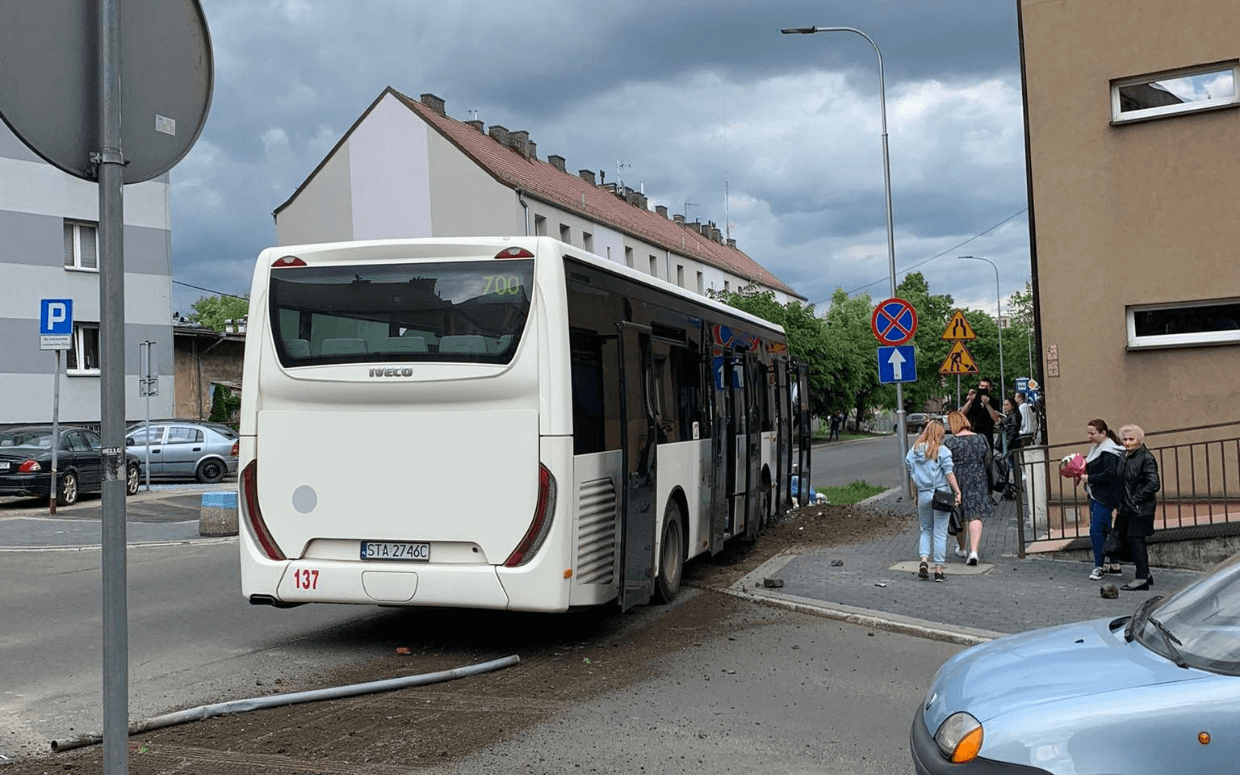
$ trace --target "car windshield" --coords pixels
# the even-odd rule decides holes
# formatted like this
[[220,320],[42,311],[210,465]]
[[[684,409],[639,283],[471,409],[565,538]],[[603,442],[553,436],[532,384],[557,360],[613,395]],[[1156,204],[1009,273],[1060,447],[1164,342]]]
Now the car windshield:
[[1227,675],[1240,675],[1240,553],[1216,566],[1204,576],[1151,608],[1135,622],[1134,636],[1146,647],[1177,662],[1178,655],[1187,666]]
[[270,320],[277,353],[284,366],[389,362],[460,362],[501,364],[512,361],[530,309],[533,273],[533,260],[469,261],[283,268],[272,271],[270,289]]
[[39,449],[50,449],[52,445],[52,435],[50,431],[40,430],[19,430],[0,433],[0,448],[17,447]]

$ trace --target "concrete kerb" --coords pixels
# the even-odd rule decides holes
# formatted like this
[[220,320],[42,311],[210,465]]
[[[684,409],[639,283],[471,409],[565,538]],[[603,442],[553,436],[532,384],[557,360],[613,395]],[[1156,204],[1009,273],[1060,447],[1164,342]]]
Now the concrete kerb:
[[786,594],[763,586],[764,579],[775,578],[785,565],[801,553],[795,550],[788,550],[772,558],[734,584],[721,591],[738,598],[858,625],[939,641],[971,646],[1001,637],[1004,633],[964,627],[946,627],[940,623]]

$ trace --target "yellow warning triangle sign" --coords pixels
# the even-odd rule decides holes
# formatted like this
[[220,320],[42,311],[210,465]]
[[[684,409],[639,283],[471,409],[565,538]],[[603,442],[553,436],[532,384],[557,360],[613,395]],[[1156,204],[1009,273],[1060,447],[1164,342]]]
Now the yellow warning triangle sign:
[[977,338],[977,335],[965,318],[961,310],[956,310],[949,322],[941,338],[944,340],[973,340]]
[[955,341],[947,357],[939,369],[939,373],[945,375],[978,374],[979,370],[977,363],[962,342]]

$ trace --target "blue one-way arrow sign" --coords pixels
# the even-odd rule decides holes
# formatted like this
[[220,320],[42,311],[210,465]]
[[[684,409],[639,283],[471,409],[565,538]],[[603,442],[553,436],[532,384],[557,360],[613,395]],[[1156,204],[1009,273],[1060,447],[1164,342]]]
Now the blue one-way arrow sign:
[[913,344],[900,346],[882,347],[877,348],[878,356],[879,378],[880,383],[885,384],[911,382],[916,382],[916,367]]

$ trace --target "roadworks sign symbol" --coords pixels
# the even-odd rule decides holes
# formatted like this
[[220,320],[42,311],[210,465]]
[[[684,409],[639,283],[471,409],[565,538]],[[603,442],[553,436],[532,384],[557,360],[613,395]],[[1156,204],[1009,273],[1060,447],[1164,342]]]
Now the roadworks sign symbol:
[[965,318],[961,310],[956,310],[949,322],[941,338],[944,340],[973,340],[977,338],[977,335]]
[[977,363],[962,342],[955,341],[947,357],[939,369],[939,373],[945,375],[978,374],[979,370]]

